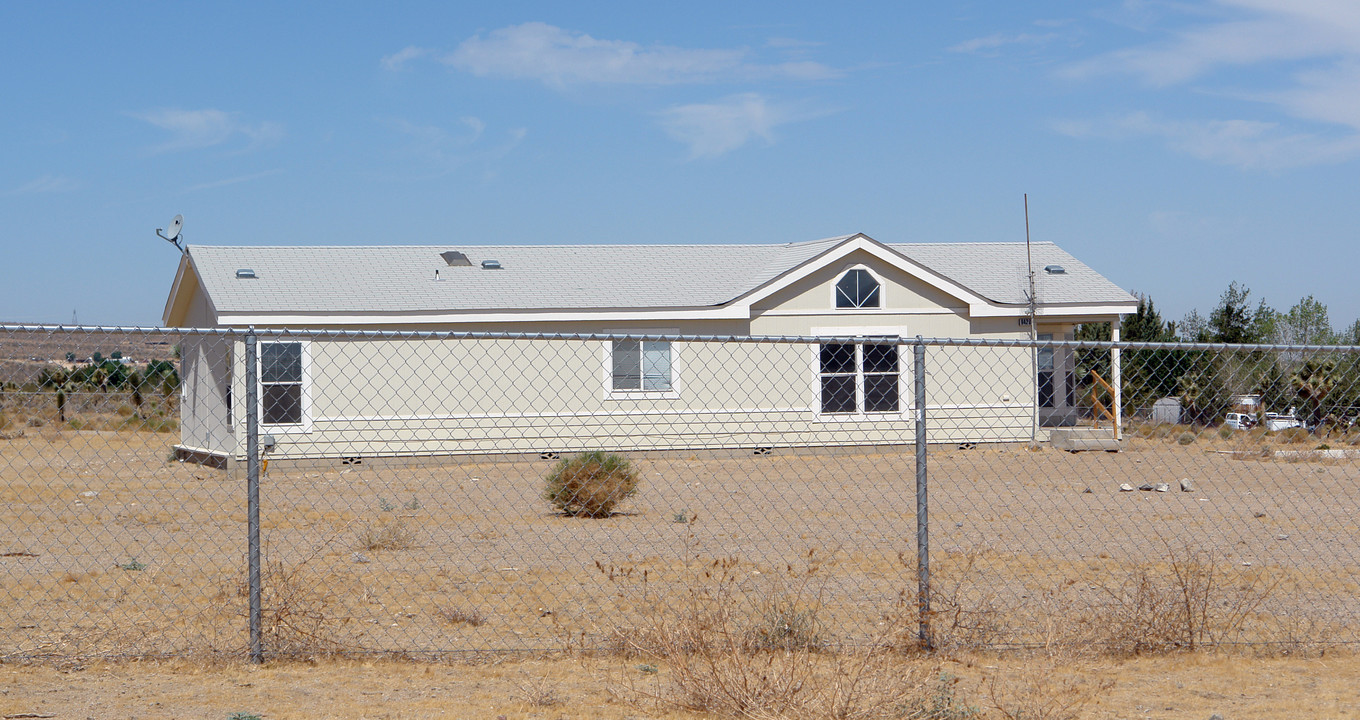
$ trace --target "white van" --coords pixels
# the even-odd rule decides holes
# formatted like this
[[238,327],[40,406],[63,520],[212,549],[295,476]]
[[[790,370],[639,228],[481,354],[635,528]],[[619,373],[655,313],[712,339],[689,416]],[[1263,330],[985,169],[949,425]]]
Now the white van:
[[1244,413],[1233,413],[1231,412],[1226,414],[1224,425],[1232,428],[1236,430],[1247,430],[1257,425],[1256,418],[1252,415]]

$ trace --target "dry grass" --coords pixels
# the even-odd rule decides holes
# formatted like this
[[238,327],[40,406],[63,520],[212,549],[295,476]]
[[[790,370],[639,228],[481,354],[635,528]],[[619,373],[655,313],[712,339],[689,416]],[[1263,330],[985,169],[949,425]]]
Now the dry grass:
[[486,616],[474,608],[450,607],[442,607],[436,610],[438,617],[446,623],[452,625],[466,625],[472,627],[478,627],[484,625],[487,621]]
[[1213,552],[1198,550],[1174,550],[1168,546],[1165,562],[1136,567],[1119,585],[1102,588],[1108,599],[1086,621],[1095,632],[1100,646],[1115,654],[1132,654],[1188,650],[1236,642],[1243,639],[1249,621],[1268,600],[1276,585],[1258,571],[1237,572]]
[[[267,562],[261,569],[261,633],[263,646],[270,658],[314,658],[338,655],[353,647],[346,642],[344,631],[349,619],[338,614],[337,598],[310,569],[308,560],[289,567],[278,561]],[[244,651],[245,640],[239,629],[246,627],[249,616],[249,583],[243,572],[213,599],[214,610],[219,617],[237,626],[222,628],[227,646],[215,648],[219,654],[239,655]]]
[[389,550],[404,550],[414,548],[417,543],[417,536],[415,531],[402,516],[382,519],[375,523],[365,522],[355,533],[356,547],[360,550],[374,551]]

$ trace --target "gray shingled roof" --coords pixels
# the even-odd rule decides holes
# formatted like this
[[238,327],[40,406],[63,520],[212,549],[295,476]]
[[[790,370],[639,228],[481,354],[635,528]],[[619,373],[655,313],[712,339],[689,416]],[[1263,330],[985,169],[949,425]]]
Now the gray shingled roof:
[[[704,307],[725,304],[823,253],[852,235],[801,243],[761,245],[387,246],[190,246],[189,255],[215,308],[222,313],[318,312],[404,312],[555,309]],[[998,303],[1025,303],[1025,248],[1023,243],[891,244],[893,250]],[[1040,297],[1043,302],[1126,302],[1134,298],[1051,243],[1035,243],[1035,267],[1059,263],[1069,271],[1066,276],[1047,276],[1040,270]],[[466,253],[473,267],[449,267],[439,254],[450,249]],[[237,269],[254,269],[257,279],[237,279]],[[501,270],[482,270],[482,260],[499,260]]]

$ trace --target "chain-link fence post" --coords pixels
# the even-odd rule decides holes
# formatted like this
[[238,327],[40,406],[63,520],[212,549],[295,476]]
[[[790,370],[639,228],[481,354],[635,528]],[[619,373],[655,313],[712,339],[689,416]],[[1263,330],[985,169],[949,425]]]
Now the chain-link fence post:
[[257,338],[253,325],[245,337],[246,403],[245,414],[246,424],[247,487],[249,616],[249,644],[251,662],[263,663],[261,616],[261,573],[259,491],[260,469],[258,420],[259,409],[258,385]]
[[928,495],[926,401],[925,360],[925,343],[919,334],[913,347],[914,353],[913,371],[914,375],[915,429],[917,525],[919,640],[926,649],[932,648],[929,625],[930,605]]

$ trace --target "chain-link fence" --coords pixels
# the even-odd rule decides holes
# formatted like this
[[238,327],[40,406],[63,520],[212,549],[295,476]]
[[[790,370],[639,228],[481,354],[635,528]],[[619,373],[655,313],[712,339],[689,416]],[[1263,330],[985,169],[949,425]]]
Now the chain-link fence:
[[1104,643],[1129,648],[1202,643],[1322,644],[1360,641],[1360,426],[1360,348],[939,340],[873,337],[811,338],[188,330],[3,326],[0,343],[0,658],[355,653],[439,654],[609,645],[721,612],[758,645],[928,641],[993,646],[1063,642]]

